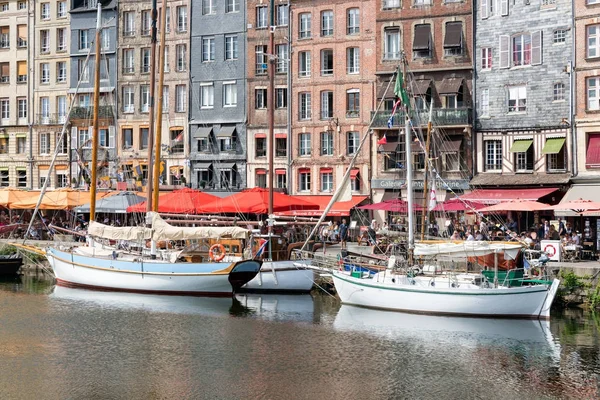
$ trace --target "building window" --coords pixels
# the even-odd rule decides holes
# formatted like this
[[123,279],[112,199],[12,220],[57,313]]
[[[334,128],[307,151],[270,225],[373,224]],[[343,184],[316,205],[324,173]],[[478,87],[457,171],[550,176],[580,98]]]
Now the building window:
[[91,148],[91,141],[88,129],[79,129],[78,132],[78,139],[79,147],[82,148]]
[[0,99],[0,119],[5,120],[9,119],[10,117],[10,103],[8,98],[2,98],[4,99]]
[[57,179],[57,187],[60,188],[68,187],[69,185],[68,175],[62,171],[64,173],[57,173],[56,177]]
[[558,29],[553,32],[553,43],[555,44],[559,44],[566,43],[566,32],[568,32],[564,29]]
[[[46,54],[50,52],[50,35],[48,30],[41,30],[40,33],[40,53],[42,54]],[[7,46],[3,46],[1,42],[0,47],[9,47],[8,36],[5,42],[3,42],[7,44]],[[86,42],[82,44],[84,45],[85,46],[90,45]],[[80,31],[80,33],[82,32],[86,32],[87,34],[87,31]],[[80,42],[80,46],[82,45],[81,40]]]
[[175,108],[175,112],[185,112],[187,108],[187,89],[186,85],[176,85],[175,89],[175,102],[176,100]]
[[57,4],[57,18],[63,18],[67,16],[67,2],[65,1],[59,1]]
[[56,51],[58,52],[62,52],[67,50],[66,37],[66,28],[58,28],[56,32],[57,34],[57,40]]
[[209,139],[210,138],[200,138],[198,141],[198,152],[210,152]]
[[[215,60],[215,41],[214,37],[206,37],[202,39],[202,61],[205,62],[210,62]],[[177,47],[182,46],[186,46],[184,45],[177,45]]]
[[44,20],[49,20],[50,18],[50,3],[41,3],[41,19]]
[[27,145],[26,137],[24,136],[18,136],[16,139],[17,143],[16,148],[16,153],[19,154],[25,154],[27,150],[27,148],[26,143]]
[[57,96],[56,99],[56,106],[57,112],[58,122],[62,124],[66,121],[67,111],[67,100],[66,96],[62,95],[64,96]]
[[[166,28],[166,32],[170,34],[171,28],[171,8],[167,6],[166,11],[165,22]],[[157,29],[160,33],[160,26],[162,15],[162,9],[161,7],[158,11]]]
[[322,50],[321,51],[321,75],[324,76],[328,76],[333,75],[333,69],[334,65],[333,58],[333,50],[331,49],[324,49]]
[[485,147],[485,151],[486,159],[484,169],[485,167],[485,171],[502,171],[502,142],[499,140],[490,140],[488,141],[484,141]]
[[425,169],[425,161],[426,163],[425,153],[421,152],[416,152],[412,154],[412,160],[413,170],[417,171],[421,171]]
[[600,25],[593,25],[587,27],[587,57],[592,58],[600,56]]
[[141,85],[140,88],[140,111],[144,113],[150,112],[149,111],[149,105],[150,101],[149,96],[149,86],[147,85]]
[[163,86],[162,103],[162,112],[164,113],[168,113],[169,111],[169,87],[167,86]]
[[310,120],[311,118],[311,93],[305,92],[301,92],[303,93],[299,93],[299,119],[302,120]]
[[323,11],[321,14],[321,36],[331,36],[333,35],[334,23],[333,13],[332,9],[327,11]]
[[[123,73],[127,73],[126,74],[135,72],[134,71],[134,49],[123,49]],[[142,54],[143,54],[146,49],[141,49]],[[142,61],[144,61],[144,57],[142,56]],[[149,60],[149,55],[148,57],[148,62]]]
[[85,59],[78,59],[78,77],[80,82],[89,82],[89,68]]
[[352,155],[356,153],[360,144],[360,136],[359,132],[353,131],[349,132],[347,132],[347,153],[348,155]]
[[400,0],[383,0],[383,9],[391,9],[400,8],[401,4],[400,5]]
[[27,171],[23,169],[24,170],[17,170],[17,186],[21,188],[23,188],[27,187]]
[[148,147],[149,128],[147,127],[140,127],[140,149],[147,149]]
[[492,67],[492,48],[487,47],[481,49],[481,69],[484,70],[490,70]]
[[56,81],[59,83],[65,83],[67,79],[67,71],[66,62],[57,62],[56,65],[57,74]]
[[10,63],[8,62],[2,62],[4,63],[0,63],[0,83],[9,83],[10,81]]
[[512,42],[513,44],[512,53],[513,51],[513,65],[517,66],[524,65],[531,65],[531,35],[527,34],[522,34],[514,37]]
[[299,156],[310,156],[311,154],[311,135],[308,133],[301,133],[299,136]]
[[329,170],[321,170],[321,192],[332,192],[333,190],[333,172],[329,172]]
[[[554,153],[550,153],[546,154],[546,163],[548,172],[564,172],[566,169],[566,157],[565,146],[563,145],[558,152]],[[561,139],[564,140],[566,139]]]
[[287,88],[276,88],[276,94],[275,92],[276,102],[276,108],[279,109],[287,108]]
[[445,24],[446,30],[444,40],[444,56],[459,56],[463,54],[463,43],[462,22],[449,22]]
[[50,107],[49,98],[47,97],[40,97],[40,117],[41,121],[39,121],[43,124],[49,124],[50,120]]
[[384,60],[396,60],[400,59],[400,32],[399,28],[386,28],[384,31]]
[[133,113],[134,111],[134,88],[131,86],[123,86],[122,91],[123,112],[126,113]]
[[289,17],[289,8],[288,4],[285,4],[281,5],[277,5],[276,8],[276,25],[279,26],[286,26],[288,25]]
[[[149,73],[150,71],[150,48],[142,48],[140,49],[141,55],[141,73]],[[132,48],[131,51],[133,52]]]
[[413,55],[415,59],[422,58],[431,58],[432,54],[431,49],[431,26],[432,25],[428,24],[415,25],[413,44]]
[[324,120],[333,118],[333,110],[334,106],[333,95],[333,91],[321,91],[321,108],[320,119]]
[[310,77],[311,75],[311,55],[310,51],[303,51],[299,52],[299,76],[302,77]]
[[7,2],[3,2],[1,3],[0,4],[0,12],[4,12],[9,11],[9,3]]
[[256,182],[255,183],[255,187],[262,188],[266,188],[267,186],[267,171],[264,169],[256,169],[256,173],[255,178]]
[[300,13],[299,16],[299,38],[302,39],[306,39],[311,38],[312,34],[311,19],[311,14],[309,13]]
[[347,91],[347,97],[346,95],[347,100],[346,117],[349,118],[358,118],[360,115],[360,93],[358,89],[351,89]]
[[267,141],[266,137],[256,137],[255,140],[255,154],[257,158],[262,157],[266,157],[267,151]]
[[219,141],[219,150],[222,152],[230,152],[235,151],[235,148],[232,137],[228,137],[226,138],[220,138]]
[[459,171],[460,169],[460,153],[456,152],[452,152],[448,153],[443,153],[443,166],[445,171]]
[[123,128],[122,131],[122,145],[124,149],[129,149],[133,148],[133,129],[131,128]]
[[214,107],[214,87],[213,83],[202,83],[200,88],[201,104],[201,109],[210,109]]
[[223,82],[223,107],[237,107],[237,87],[236,82]]
[[299,171],[299,191],[304,192],[309,192],[311,189],[311,179],[310,170],[306,169],[302,169],[300,170]]
[[[18,25],[17,28],[17,47],[20,48],[26,48],[27,46],[28,40],[28,36],[27,25]],[[1,32],[0,37],[4,36]],[[6,40],[8,40],[8,36],[7,35]],[[2,30],[0,27],[0,31]],[[0,41],[2,40],[1,38]]]
[[101,30],[101,49],[104,50],[109,50],[110,48],[110,32],[108,29],[105,29]]
[[225,12],[228,13],[235,12],[239,12],[240,10],[240,0],[226,0],[226,7]]
[[285,169],[279,169],[281,170],[276,170],[276,187],[282,189],[288,188],[287,187],[287,177],[286,173],[287,173]]
[[50,134],[48,133],[41,133],[39,136],[40,150],[40,154],[44,154],[45,155],[50,154]]
[[123,36],[128,37],[135,36],[135,13],[130,11],[128,12],[124,12],[123,15]]
[[18,112],[18,117],[19,119],[23,119],[27,118],[27,99],[25,98],[17,98]]
[[[179,73],[187,70],[187,61],[186,63],[187,55],[187,48],[186,44],[177,44],[176,47],[176,69]],[[210,47],[209,57],[213,57],[208,60],[203,58],[203,61],[214,61],[214,38],[208,39],[209,43],[213,43]],[[204,47],[203,49],[203,57],[204,55]],[[203,46],[204,44],[204,39],[203,40]]]
[[489,106],[489,89],[485,88],[487,89],[482,89],[481,94],[481,116],[484,117],[489,117],[489,111],[490,113]]
[[360,13],[358,8],[350,8],[347,12],[347,34],[349,35],[358,34],[360,31]]
[[164,72],[168,72],[170,71],[169,62],[169,46],[165,46],[164,51],[165,52],[164,57]]
[[519,145],[526,142],[530,145],[523,151],[515,152],[515,166],[516,172],[530,172],[533,170],[534,158],[534,147],[531,140],[515,140],[512,146]]
[[555,83],[553,87],[553,101],[564,101],[565,99],[565,85],[562,83]]
[[358,74],[360,71],[360,49],[356,47],[351,47],[347,49],[347,74]]
[[237,35],[227,35],[229,36],[225,36],[225,60],[233,60],[238,59],[238,39]]
[[178,33],[182,33],[187,32],[187,6],[180,6],[176,8],[177,18],[177,31]]
[[508,88],[508,113],[515,112],[525,112],[526,110],[527,97],[526,92],[526,86],[516,86]]
[[48,63],[41,63],[40,66],[40,83],[43,84],[49,84],[50,82],[50,67]]
[[267,107],[267,89],[265,88],[258,88],[256,89],[255,90],[255,109],[266,109]]
[[88,50],[90,45],[89,38],[89,30],[85,29],[83,29],[79,31],[79,50]]
[[286,157],[287,155],[287,137],[283,138],[280,138],[276,137],[275,140],[275,157]]
[[[17,83],[23,83],[27,82],[28,77],[27,72],[27,61],[17,61]],[[9,63],[3,63],[0,67],[1,71],[0,72],[0,83],[9,83]],[[3,69],[6,68],[6,70]]]
[[276,46],[276,53],[277,57],[276,66],[276,73],[287,73],[288,61],[289,55],[288,48],[288,44],[280,44]]
[[268,10],[267,6],[257,6],[256,9],[256,29],[265,28],[268,26]]
[[256,68],[256,75],[265,75],[267,72],[267,45],[259,45],[255,46]]
[[179,154],[184,153],[184,136],[183,129],[171,128],[170,133],[170,149],[171,153]]
[[587,110],[600,110],[600,77],[592,77],[587,79]]
[[150,35],[151,31],[151,11],[149,10],[143,10],[141,13],[141,32],[142,36],[146,36]]
[[202,0],[202,14],[205,15],[215,14],[216,12],[216,3],[215,5],[216,0]]
[[325,132],[321,132],[321,155],[324,156],[332,156],[333,154],[333,131],[327,131]]

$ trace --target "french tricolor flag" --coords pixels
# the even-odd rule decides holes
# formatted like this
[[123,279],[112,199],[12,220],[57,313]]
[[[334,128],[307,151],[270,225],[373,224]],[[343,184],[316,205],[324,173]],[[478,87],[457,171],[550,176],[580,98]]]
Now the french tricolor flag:
[[255,258],[262,256],[268,244],[268,240],[263,239],[262,238],[258,249],[255,255]]

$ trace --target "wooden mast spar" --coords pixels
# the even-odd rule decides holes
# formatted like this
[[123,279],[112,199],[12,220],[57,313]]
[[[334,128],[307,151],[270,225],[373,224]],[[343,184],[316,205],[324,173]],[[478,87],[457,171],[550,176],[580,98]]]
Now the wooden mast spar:
[[98,157],[97,153],[99,121],[99,103],[100,81],[101,30],[101,20],[102,6],[100,2],[97,3],[97,19],[95,40],[94,44],[95,48],[95,63],[94,86],[93,109],[92,149],[91,172],[90,195],[90,222],[95,220],[97,181],[97,161]]

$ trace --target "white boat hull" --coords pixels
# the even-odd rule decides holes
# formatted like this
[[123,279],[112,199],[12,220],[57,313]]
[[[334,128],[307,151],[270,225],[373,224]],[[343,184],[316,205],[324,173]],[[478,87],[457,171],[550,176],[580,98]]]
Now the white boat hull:
[[476,287],[448,287],[414,286],[386,281],[380,282],[373,279],[356,278],[341,272],[333,272],[334,285],[342,303],[346,304],[378,309],[416,313],[448,315],[526,318],[536,318],[547,319],[550,315],[550,309],[560,281],[555,280],[551,286],[541,285],[523,287],[488,289]]
[[58,285],[120,291],[147,293],[175,294],[218,296],[229,296],[234,292],[229,279],[230,272],[226,269],[232,265],[225,263],[170,263],[162,261],[138,260],[126,260],[86,256],[49,248],[45,254],[54,271]]
[[267,262],[263,263],[261,270],[257,276],[245,285],[242,289],[243,291],[262,292],[308,292],[312,289],[314,281],[314,272],[311,270],[294,266],[295,261],[285,261]]

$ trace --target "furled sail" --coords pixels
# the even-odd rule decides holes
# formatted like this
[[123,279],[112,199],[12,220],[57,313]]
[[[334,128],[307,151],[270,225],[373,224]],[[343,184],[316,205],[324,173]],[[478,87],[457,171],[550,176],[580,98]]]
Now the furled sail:
[[237,239],[247,239],[249,235],[249,230],[236,226],[215,227],[213,226],[191,227],[179,227],[170,225],[162,219],[158,213],[151,212],[152,218],[153,233],[152,238],[157,241],[162,240],[174,240],[219,238],[226,237]]
[[503,253],[513,259],[517,256],[518,252],[523,249],[523,245],[519,243],[492,243],[481,241],[466,241],[459,243],[452,243],[444,242],[428,244],[429,243],[416,243],[413,255],[427,257],[442,256],[448,258],[464,259],[466,257],[483,256],[496,253]]
[[141,227],[115,227],[102,224],[95,221],[91,221],[87,231],[89,235],[106,239],[117,240],[124,240],[137,241],[150,239],[152,236],[152,229]]

